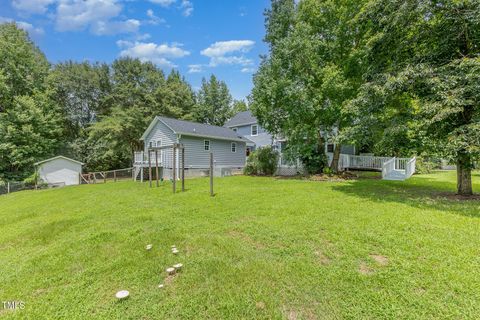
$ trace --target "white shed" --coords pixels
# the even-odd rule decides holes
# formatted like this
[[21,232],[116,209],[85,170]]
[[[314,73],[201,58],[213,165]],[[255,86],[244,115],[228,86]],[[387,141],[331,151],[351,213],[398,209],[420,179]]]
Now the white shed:
[[53,158],[48,159],[35,163],[36,169],[39,175],[40,180],[46,183],[51,184],[78,185],[80,181],[80,174],[82,173],[82,169],[83,163],[63,156],[58,156]]

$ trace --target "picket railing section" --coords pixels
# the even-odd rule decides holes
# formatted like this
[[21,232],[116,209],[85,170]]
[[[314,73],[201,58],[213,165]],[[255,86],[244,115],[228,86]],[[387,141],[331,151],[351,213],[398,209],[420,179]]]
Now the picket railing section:
[[388,176],[395,171],[396,163],[396,158],[391,158],[391,159],[385,162],[384,163],[382,167],[382,179],[384,179]]
[[406,164],[405,172],[406,176],[406,179],[410,178],[415,172],[416,168],[416,157],[411,158]]
[[[140,151],[136,151],[138,152],[134,152],[134,163],[137,164],[148,164],[149,161],[148,156],[148,152]],[[156,153],[151,151],[150,156],[150,160],[152,165],[155,165],[156,161]],[[162,162],[162,154],[163,154],[160,150],[158,153],[158,163],[161,164]]]

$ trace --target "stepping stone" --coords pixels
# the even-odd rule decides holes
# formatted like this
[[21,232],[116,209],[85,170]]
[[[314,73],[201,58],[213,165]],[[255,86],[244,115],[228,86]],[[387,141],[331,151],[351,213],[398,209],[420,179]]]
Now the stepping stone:
[[117,299],[121,300],[125,299],[129,297],[129,291],[125,290],[123,290],[118,292],[117,292],[115,296]]

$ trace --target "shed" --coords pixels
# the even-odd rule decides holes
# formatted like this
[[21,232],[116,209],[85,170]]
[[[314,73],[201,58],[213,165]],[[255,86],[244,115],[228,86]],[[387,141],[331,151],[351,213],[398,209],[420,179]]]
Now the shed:
[[59,156],[48,159],[35,163],[36,171],[38,172],[40,180],[44,182],[49,184],[72,185],[78,185],[80,181],[80,174],[82,173],[82,169],[83,163],[63,156]]

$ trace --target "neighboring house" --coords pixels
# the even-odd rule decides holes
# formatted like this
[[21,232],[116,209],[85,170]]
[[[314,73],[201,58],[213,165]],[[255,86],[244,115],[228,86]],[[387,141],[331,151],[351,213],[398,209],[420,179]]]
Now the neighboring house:
[[[209,168],[210,153],[214,154],[214,163],[216,168],[235,168],[242,169],[245,165],[246,144],[251,142],[234,131],[227,128],[180,120],[157,116],[145,131],[140,140],[144,142],[144,151],[135,153],[135,161],[134,165],[137,167],[148,167],[148,149],[154,147],[160,147],[171,146],[174,144],[180,144],[184,146],[185,150],[185,165],[186,171],[195,169],[204,170]],[[170,177],[169,170],[173,169],[173,148],[158,150],[159,157],[158,161],[160,166],[164,169],[164,177]],[[177,151],[176,160],[176,168],[178,168],[182,160],[179,151]],[[150,162],[155,165],[154,153],[151,153]]]
[[80,184],[80,174],[82,173],[82,169],[83,163],[63,156],[58,156],[53,158],[48,159],[35,163],[36,171],[39,174],[39,178],[41,181],[50,185],[76,185]]
[[[285,148],[288,142],[284,139],[273,136],[260,126],[257,119],[250,110],[237,113],[234,117],[225,124],[225,127],[232,129],[242,136],[253,142],[253,144],[247,144],[247,148],[251,151],[253,151],[257,148],[267,146],[271,146],[277,149],[281,153]],[[356,153],[355,146],[351,145],[343,145],[341,149],[341,154],[350,154],[352,155]],[[325,147],[325,152],[330,159],[333,158],[333,151],[335,147],[335,144],[326,142]]]

